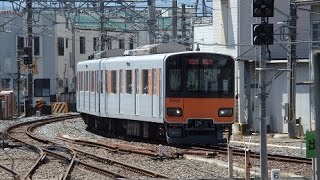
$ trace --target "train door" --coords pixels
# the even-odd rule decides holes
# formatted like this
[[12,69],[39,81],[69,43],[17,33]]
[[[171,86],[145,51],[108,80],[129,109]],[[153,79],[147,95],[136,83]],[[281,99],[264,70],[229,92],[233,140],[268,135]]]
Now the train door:
[[140,79],[139,73],[139,69],[135,69],[135,79],[134,83],[135,91],[135,115],[139,115],[139,92],[140,94],[139,89],[139,77]]
[[122,106],[121,100],[123,99],[123,88],[124,90],[123,85],[123,70],[120,70],[119,75],[119,114],[123,114],[123,110],[121,106]]

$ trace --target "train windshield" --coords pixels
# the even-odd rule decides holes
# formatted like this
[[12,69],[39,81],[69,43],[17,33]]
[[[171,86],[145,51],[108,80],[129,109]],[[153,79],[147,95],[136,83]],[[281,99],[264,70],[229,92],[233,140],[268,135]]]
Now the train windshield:
[[166,97],[234,97],[234,61],[232,57],[224,55],[217,54],[203,53],[197,53],[193,54],[189,54],[177,55],[169,57],[166,62]]

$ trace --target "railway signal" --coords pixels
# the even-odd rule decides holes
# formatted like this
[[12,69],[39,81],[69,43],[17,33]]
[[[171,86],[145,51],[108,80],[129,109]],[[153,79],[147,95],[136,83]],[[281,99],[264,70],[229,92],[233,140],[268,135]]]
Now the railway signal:
[[32,63],[32,47],[24,47],[23,51],[24,53],[23,61],[25,65],[33,64]]
[[273,17],[274,15],[274,0],[253,0],[253,6],[252,4],[253,10],[252,9],[253,17]]
[[264,22],[260,24],[253,24],[252,27],[252,45],[269,45],[273,44],[273,24],[269,24],[265,22]]

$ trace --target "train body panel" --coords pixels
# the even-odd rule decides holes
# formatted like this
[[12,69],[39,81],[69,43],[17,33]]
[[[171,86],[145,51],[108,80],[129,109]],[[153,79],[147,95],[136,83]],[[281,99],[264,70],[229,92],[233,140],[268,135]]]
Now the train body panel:
[[85,61],[78,63],[77,68],[79,80],[77,91],[77,110],[83,114],[88,127],[129,135],[151,137],[160,135],[166,137],[169,143],[198,143],[212,144],[221,139],[225,128],[231,128],[234,118],[233,112],[235,103],[234,86],[234,59],[226,55],[202,52],[181,52],[174,53],[138,56],[127,56]]

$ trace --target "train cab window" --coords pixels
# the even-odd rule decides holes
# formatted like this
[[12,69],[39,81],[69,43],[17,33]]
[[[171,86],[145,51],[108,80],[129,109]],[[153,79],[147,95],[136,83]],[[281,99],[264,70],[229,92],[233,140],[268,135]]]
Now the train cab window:
[[128,94],[132,94],[132,70],[126,70],[126,93]]
[[142,70],[142,94],[148,94],[148,71],[149,70],[146,69]]
[[168,61],[168,67],[167,65],[168,71],[168,82],[167,87],[168,85],[168,90],[172,92],[181,92],[182,90],[181,82],[182,80],[182,71],[183,69],[181,61],[178,60],[180,59],[173,59],[175,60]]
[[114,93],[115,95],[116,92],[117,87],[116,89],[117,82],[116,84],[117,79],[117,75],[116,70],[112,70],[111,73],[111,93]]

